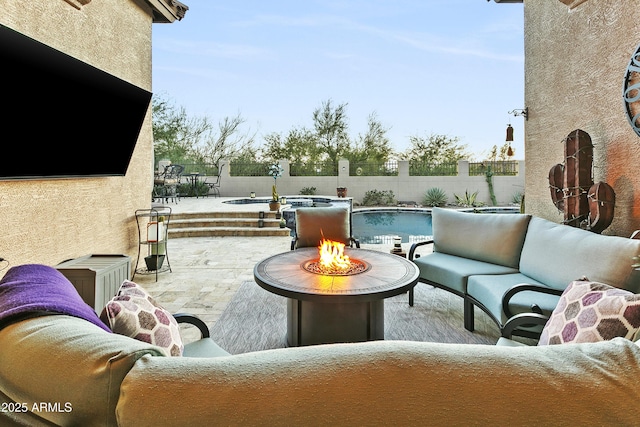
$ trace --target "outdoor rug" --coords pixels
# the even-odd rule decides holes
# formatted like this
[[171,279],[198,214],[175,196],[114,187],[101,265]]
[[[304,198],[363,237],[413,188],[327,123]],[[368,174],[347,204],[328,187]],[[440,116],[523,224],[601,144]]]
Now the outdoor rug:
[[[408,294],[402,294],[385,300],[385,340],[401,340],[449,343],[468,343],[494,345],[500,336],[499,328],[481,309],[475,308],[475,332],[468,332],[463,325],[463,299],[443,290],[420,283],[415,287],[415,298],[413,307],[408,306]],[[243,283],[211,330],[211,337],[219,345],[230,353],[235,354],[286,347],[286,298],[271,293],[261,288],[252,280]]]

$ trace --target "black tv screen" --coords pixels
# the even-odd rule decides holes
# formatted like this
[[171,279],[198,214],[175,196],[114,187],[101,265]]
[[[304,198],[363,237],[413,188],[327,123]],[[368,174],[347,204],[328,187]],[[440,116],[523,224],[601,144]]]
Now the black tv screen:
[[35,179],[104,176],[124,176],[127,171],[152,94],[143,89],[0,24],[0,79],[3,85],[0,119],[1,162],[0,179]]

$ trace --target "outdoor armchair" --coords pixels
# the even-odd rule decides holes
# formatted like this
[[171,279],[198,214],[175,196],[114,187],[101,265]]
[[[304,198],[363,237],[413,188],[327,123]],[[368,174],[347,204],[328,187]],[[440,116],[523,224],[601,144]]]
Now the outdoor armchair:
[[360,248],[360,242],[351,235],[351,213],[349,209],[338,207],[305,207],[296,209],[295,214],[295,235],[291,243],[291,250],[304,247],[315,247],[319,246],[322,239],[326,239],[336,241],[343,243],[347,246]]

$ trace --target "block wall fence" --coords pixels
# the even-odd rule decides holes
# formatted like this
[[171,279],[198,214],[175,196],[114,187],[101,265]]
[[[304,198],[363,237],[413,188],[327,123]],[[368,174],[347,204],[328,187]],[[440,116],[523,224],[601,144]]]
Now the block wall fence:
[[[372,190],[385,191],[391,190],[398,201],[414,202],[422,204],[427,189],[438,187],[446,192],[449,203],[455,203],[455,195],[464,196],[466,190],[470,193],[478,192],[477,200],[491,206],[491,201],[488,184],[485,176],[469,176],[469,161],[458,161],[458,176],[409,176],[409,161],[398,161],[398,176],[349,176],[349,160],[339,160],[339,176],[291,176],[288,160],[278,161],[284,169],[283,176],[277,179],[277,191],[282,196],[299,195],[302,189],[308,187],[316,187],[316,195],[336,196],[338,187],[347,187],[347,197],[352,197],[355,203],[360,203],[367,192]],[[249,197],[251,192],[255,192],[257,197],[270,197],[274,179],[268,176],[232,176],[233,163],[222,159],[219,165],[224,165],[222,172],[220,194],[224,197]],[[511,205],[515,195],[519,193],[524,194],[525,181],[524,183],[525,161],[518,161],[517,175],[511,176],[493,176],[493,186],[498,205]]]

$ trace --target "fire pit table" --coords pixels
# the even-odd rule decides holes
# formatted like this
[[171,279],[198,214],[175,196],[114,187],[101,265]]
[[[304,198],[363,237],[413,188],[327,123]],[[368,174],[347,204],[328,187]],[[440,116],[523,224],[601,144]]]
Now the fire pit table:
[[341,274],[319,273],[314,265],[318,258],[318,248],[302,248],[272,256],[258,263],[254,269],[254,277],[258,285],[268,291],[288,298],[287,305],[287,342],[289,346],[297,346],[343,342],[354,342],[384,339],[384,299],[406,292],[417,283],[419,272],[414,263],[396,255],[365,249],[346,248],[345,252],[357,268]]

